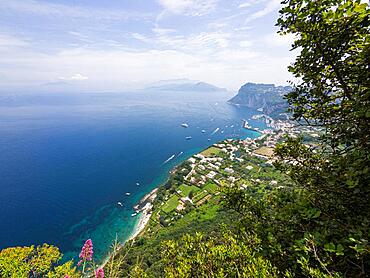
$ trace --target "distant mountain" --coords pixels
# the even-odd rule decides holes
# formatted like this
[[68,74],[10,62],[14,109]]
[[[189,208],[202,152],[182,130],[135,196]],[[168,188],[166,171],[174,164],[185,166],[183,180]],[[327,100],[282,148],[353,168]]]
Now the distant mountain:
[[224,91],[227,89],[217,87],[208,83],[197,81],[186,79],[177,79],[173,80],[169,80],[161,81],[155,83],[148,87],[146,88],[149,89],[153,90],[172,91]]
[[292,86],[276,86],[273,84],[265,84],[247,83],[239,89],[238,94],[228,101],[233,104],[261,110],[264,114],[275,114],[278,112],[284,112],[288,105],[286,101],[283,96],[292,90]]

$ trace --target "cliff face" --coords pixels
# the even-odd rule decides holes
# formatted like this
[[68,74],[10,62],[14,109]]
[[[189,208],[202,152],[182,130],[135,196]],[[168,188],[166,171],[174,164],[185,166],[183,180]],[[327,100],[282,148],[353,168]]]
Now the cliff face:
[[270,114],[280,111],[283,112],[287,107],[287,101],[282,97],[293,89],[289,86],[276,86],[273,84],[263,84],[247,83],[239,89],[238,94],[228,101],[230,103],[256,109],[260,109],[261,107],[263,113]]

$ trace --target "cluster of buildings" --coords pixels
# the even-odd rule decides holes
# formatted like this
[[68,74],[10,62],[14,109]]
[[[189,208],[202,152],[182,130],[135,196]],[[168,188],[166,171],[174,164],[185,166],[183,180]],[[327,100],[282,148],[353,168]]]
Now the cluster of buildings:
[[[270,178],[267,180],[260,176],[261,165],[272,165],[274,158],[274,149],[277,143],[282,141],[286,135],[293,137],[301,135],[310,136],[314,138],[319,136],[319,130],[309,129],[303,127],[295,126],[291,123],[287,121],[275,121],[267,116],[266,120],[271,128],[264,130],[258,138],[253,139],[237,140],[229,139],[216,144],[201,153],[195,155],[188,159],[191,170],[185,169],[177,169],[187,173],[181,188],[188,187],[198,188],[197,193],[186,196],[180,190],[176,191],[179,196],[177,206],[173,213],[178,214],[185,210],[187,205],[198,206],[218,195],[219,191],[213,189],[223,185],[232,184],[236,184],[243,188],[248,188],[248,181],[257,184],[263,183],[269,186],[277,186],[279,182]],[[253,175],[245,173],[254,173]],[[274,171],[272,167],[270,171]],[[247,176],[254,178],[246,178]]]

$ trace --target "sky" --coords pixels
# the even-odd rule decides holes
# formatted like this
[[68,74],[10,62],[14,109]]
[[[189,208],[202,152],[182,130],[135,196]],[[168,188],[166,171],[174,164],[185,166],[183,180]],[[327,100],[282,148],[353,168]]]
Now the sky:
[[283,85],[292,78],[286,68],[294,59],[294,53],[290,52],[292,39],[288,36],[282,37],[276,33],[278,29],[275,25],[281,0],[72,0],[0,0],[0,92],[21,91],[123,91],[127,89],[142,87],[159,80],[178,79],[185,78],[207,82],[234,91],[246,82],[273,83]]

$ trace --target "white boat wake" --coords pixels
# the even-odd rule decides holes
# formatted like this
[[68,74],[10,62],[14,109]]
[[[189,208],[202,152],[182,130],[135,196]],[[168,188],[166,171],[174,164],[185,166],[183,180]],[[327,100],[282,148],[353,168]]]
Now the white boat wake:
[[182,150],[177,156],[178,157],[183,154]]
[[219,131],[220,129],[221,128],[217,128],[210,134],[213,135]]
[[170,157],[165,161],[164,162],[163,164],[165,164],[172,160],[174,157],[175,159],[175,155],[173,155]]

